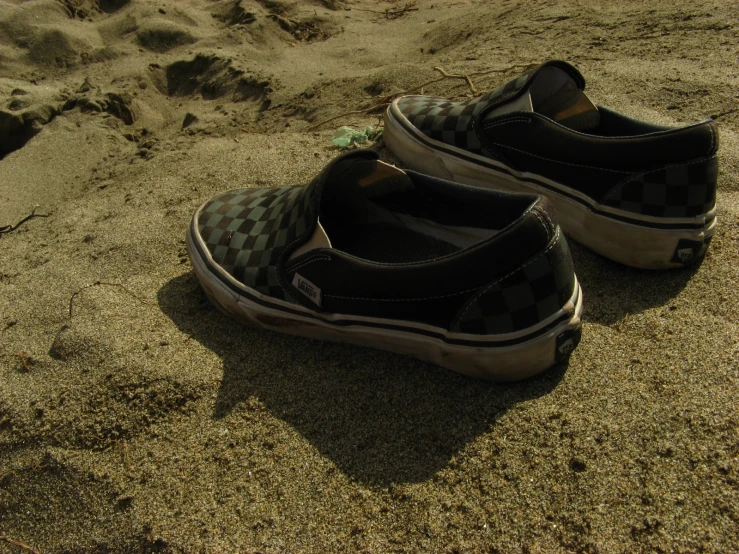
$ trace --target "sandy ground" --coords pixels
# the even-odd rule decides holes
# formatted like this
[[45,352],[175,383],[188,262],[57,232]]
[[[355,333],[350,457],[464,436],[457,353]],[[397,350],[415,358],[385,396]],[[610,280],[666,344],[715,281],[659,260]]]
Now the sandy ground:
[[[733,1],[634,3],[418,0],[415,5],[377,0],[186,0],[1,0],[0,10],[0,225],[17,223],[37,206],[39,216],[0,236],[0,552],[84,552],[730,552],[739,550],[739,185],[739,6]],[[215,311],[197,285],[185,253],[184,232],[196,205],[225,188],[303,183],[337,153],[329,138],[339,124],[377,124],[376,115],[345,115],[312,131],[311,125],[345,112],[364,109],[436,76],[435,65],[454,72],[501,71],[474,79],[486,91],[521,71],[511,67],[552,58],[570,60],[584,72],[592,99],[635,116],[673,125],[716,116],[720,125],[719,229],[703,265],[688,271],[644,272],[621,267],[574,245],[573,252],[586,303],[583,340],[568,364],[524,383],[502,386],[468,379],[415,360],[373,350],[310,341],[242,327]],[[424,92],[453,96],[469,92],[462,81],[442,81]],[[380,142],[373,145],[386,160],[394,160]]]

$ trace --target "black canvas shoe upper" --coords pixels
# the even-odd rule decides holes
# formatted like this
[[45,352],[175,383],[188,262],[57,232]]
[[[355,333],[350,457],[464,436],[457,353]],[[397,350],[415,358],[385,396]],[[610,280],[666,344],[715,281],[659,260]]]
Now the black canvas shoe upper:
[[480,334],[513,333],[540,323],[555,315],[573,295],[576,282],[567,245],[548,200],[534,195],[508,194],[455,184],[409,171],[405,173],[378,162],[375,152],[356,151],[334,160],[310,185],[267,189],[243,189],[218,195],[203,206],[193,224],[221,278],[232,279],[261,294],[257,301],[282,300],[301,305],[316,312],[408,321],[427,324],[453,332]]
[[455,155],[463,157],[466,152],[496,160],[515,171],[535,174],[570,188],[573,200],[582,194],[598,204],[639,215],[670,218],[691,217],[709,212],[715,204],[718,138],[715,122],[709,120],[678,128],[659,126],[632,119],[607,108],[592,105],[584,94],[585,82],[581,74],[571,65],[561,61],[549,61],[487,94],[470,100],[458,101],[420,96],[407,96],[397,100],[397,107],[411,124],[430,138],[452,147]]

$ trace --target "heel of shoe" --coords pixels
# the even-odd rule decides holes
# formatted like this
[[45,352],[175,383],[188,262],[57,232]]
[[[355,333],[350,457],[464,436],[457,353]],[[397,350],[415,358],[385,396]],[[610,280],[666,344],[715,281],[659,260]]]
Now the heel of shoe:
[[709,213],[715,205],[718,170],[718,161],[716,155],[680,164],[673,164],[645,172],[629,179],[617,185],[607,193],[600,203],[610,208],[644,217],[655,217],[668,219],[693,218]]
[[684,267],[696,264],[704,257],[713,235],[717,224],[715,209],[696,218],[695,228],[667,229],[627,223],[615,219],[590,212],[583,218],[569,212],[566,206],[559,210],[561,222],[568,230],[568,236],[597,253],[619,263],[642,269],[671,269]]
[[546,249],[514,271],[480,289],[461,309],[452,325],[452,329],[456,332],[490,335],[498,335],[517,332],[544,324],[563,310],[571,298],[577,282],[568,245],[558,226],[555,235]]

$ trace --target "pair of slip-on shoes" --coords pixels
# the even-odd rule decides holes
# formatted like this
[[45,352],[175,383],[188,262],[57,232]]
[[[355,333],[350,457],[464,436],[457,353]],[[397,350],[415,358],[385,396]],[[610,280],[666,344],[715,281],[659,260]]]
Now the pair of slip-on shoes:
[[214,196],[196,211],[186,237],[194,271],[208,295],[220,309],[242,321],[286,333],[375,347],[414,356],[472,376],[502,381],[522,379],[540,372],[570,355],[581,337],[582,296],[564,233],[604,256],[628,265],[653,269],[685,266],[702,259],[715,227],[716,127],[710,120],[682,128],[668,128],[641,122],[592,104],[585,95],[583,77],[568,63],[553,60],[482,97],[460,102],[422,96],[405,96],[392,103],[385,116],[385,143],[411,170],[404,171],[379,161],[373,151],[355,151],[335,159],[307,186],[239,189]]

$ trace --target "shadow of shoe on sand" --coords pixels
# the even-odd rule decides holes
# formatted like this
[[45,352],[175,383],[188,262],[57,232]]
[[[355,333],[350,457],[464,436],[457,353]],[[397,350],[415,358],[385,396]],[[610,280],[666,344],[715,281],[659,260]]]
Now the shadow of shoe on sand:
[[170,280],[157,294],[160,306],[178,328],[218,355],[223,361],[223,376],[213,413],[214,418],[223,418],[254,396],[273,414],[290,424],[316,448],[352,479],[371,485],[385,485],[395,482],[418,482],[429,478],[470,442],[490,428],[502,414],[519,402],[549,394],[562,379],[567,366],[559,365],[539,376],[519,383],[502,385],[471,379],[412,358],[362,347],[316,341],[248,327],[221,314],[209,302],[192,272]]
[[648,270],[632,268],[607,259],[570,240],[570,246],[576,273],[583,290],[584,308],[583,320],[587,323],[596,323],[604,325],[613,325],[623,320],[626,315],[639,313],[649,309],[667,304],[682,291],[699,268],[701,263],[681,269],[657,270]]

